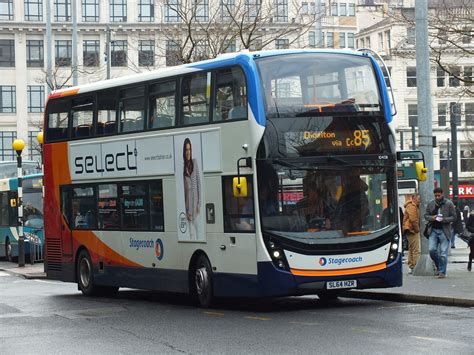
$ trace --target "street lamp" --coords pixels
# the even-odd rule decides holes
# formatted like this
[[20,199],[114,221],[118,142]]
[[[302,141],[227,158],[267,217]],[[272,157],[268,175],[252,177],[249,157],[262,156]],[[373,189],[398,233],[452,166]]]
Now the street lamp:
[[17,167],[18,189],[18,201],[17,205],[18,209],[18,233],[19,237],[18,244],[18,267],[25,267],[24,239],[23,224],[23,217],[22,194],[22,157],[21,155],[26,143],[20,139],[15,139],[12,145],[17,154]]

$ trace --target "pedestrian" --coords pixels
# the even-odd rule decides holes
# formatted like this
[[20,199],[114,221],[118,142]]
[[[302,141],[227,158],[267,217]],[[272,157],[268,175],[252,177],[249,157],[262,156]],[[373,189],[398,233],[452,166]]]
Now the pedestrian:
[[465,222],[466,226],[466,230],[470,233],[469,235],[470,239],[468,241],[468,245],[470,249],[470,252],[468,262],[467,270],[470,271],[472,270],[472,261],[474,258],[474,210],[472,211],[471,211],[468,218]]
[[469,205],[465,205],[462,213],[463,215],[464,226],[465,225],[467,225],[467,222],[470,214],[470,210]]
[[451,244],[451,248],[455,248],[455,243],[456,237],[460,237],[459,236],[463,231],[463,226],[462,221],[461,212],[458,206],[458,202],[454,203],[455,207],[456,220],[452,223],[452,236],[450,246]]
[[402,227],[403,232],[407,239],[408,243],[408,259],[407,261],[409,269],[409,274],[412,274],[420,255],[420,213],[419,209],[420,201],[420,195],[417,193],[412,195],[411,200],[407,201],[404,206],[405,210]]
[[[429,250],[430,256],[436,267],[436,276],[439,278],[445,278],[446,276],[448,257],[448,252],[450,244],[451,234],[451,228],[450,224],[455,221],[456,217],[454,204],[448,199],[444,197],[443,188],[438,187],[433,190],[435,199],[428,203],[424,217],[431,225],[431,232],[429,238]],[[438,253],[438,246],[440,250]]]

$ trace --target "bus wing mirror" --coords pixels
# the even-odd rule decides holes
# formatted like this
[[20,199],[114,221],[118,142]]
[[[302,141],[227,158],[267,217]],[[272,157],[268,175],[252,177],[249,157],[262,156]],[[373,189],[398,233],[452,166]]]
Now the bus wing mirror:
[[426,181],[427,179],[427,168],[425,168],[424,163],[425,162],[416,162],[416,169],[417,179],[420,181]]
[[247,181],[246,177],[234,177],[233,180],[233,196],[236,197],[247,197],[248,193],[247,185]]
[[17,203],[16,199],[12,198],[11,200],[10,198],[10,207],[13,208],[17,207]]

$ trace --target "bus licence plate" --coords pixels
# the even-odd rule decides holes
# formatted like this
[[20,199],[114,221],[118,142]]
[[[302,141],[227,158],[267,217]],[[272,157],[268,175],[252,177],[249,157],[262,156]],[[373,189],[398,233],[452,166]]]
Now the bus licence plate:
[[327,289],[338,289],[355,288],[357,285],[357,280],[345,280],[341,281],[328,281],[327,284]]

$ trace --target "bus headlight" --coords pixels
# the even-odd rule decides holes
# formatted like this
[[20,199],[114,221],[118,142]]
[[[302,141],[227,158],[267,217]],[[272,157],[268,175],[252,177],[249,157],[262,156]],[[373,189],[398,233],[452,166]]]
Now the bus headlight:
[[390,245],[389,253],[387,262],[392,262],[396,260],[399,248],[400,237],[398,234],[394,234],[392,241]]
[[278,242],[267,237],[266,239],[265,237],[265,244],[272,260],[273,264],[278,268],[284,270],[289,270],[288,262],[287,261],[283,250],[280,246]]

